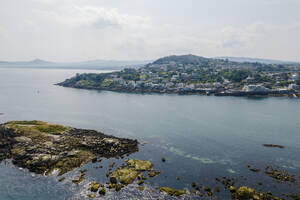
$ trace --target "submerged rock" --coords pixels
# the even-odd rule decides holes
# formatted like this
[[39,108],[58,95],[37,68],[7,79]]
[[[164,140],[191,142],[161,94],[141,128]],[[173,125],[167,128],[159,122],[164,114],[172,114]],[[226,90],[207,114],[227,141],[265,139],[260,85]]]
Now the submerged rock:
[[161,172],[152,170],[148,172],[149,177],[154,177],[160,174],[160,173]]
[[85,174],[83,173],[81,173],[76,179],[72,180],[72,183],[79,184],[84,181],[84,178]]
[[167,187],[161,187],[160,190],[160,192],[163,192],[169,194],[167,195],[176,196],[180,196],[186,194],[187,194],[186,190],[177,190]]
[[287,196],[289,197],[289,198],[293,200],[299,200],[300,198],[300,194],[291,194]]
[[281,149],[285,148],[285,147],[281,145],[269,144],[263,144],[264,147],[268,147],[279,148]]
[[65,180],[65,177],[63,177],[58,180],[60,182],[61,182]]
[[33,120],[35,121],[12,121],[0,125],[0,161],[11,158],[14,165],[20,167],[29,169],[29,171],[39,174],[48,174],[58,170],[60,175],[72,170],[100,157],[110,158],[113,157],[118,157],[138,151],[138,143],[136,140],[124,139],[106,135],[100,132],[92,130],[79,129]]
[[254,168],[250,165],[247,166],[249,170],[256,173],[260,172],[260,169]]
[[95,198],[96,196],[97,195],[90,193],[92,194],[87,194],[87,197],[91,198]]
[[291,174],[289,174],[286,170],[282,170],[274,168],[270,166],[267,166],[265,169],[265,174],[271,177],[277,181],[280,182],[292,182],[292,183],[296,181],[295,176]]

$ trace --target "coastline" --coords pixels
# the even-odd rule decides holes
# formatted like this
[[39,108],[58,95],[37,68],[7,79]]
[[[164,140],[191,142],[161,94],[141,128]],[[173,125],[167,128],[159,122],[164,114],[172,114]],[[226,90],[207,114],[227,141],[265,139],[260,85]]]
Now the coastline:
[[[214,186],[207,185],[203,180],[196,180],[187,187],[176,189],[166,186],[164,182],[159,186],[155,186],[153,191],[149,191],[148,187],[153,188],[145,181],[165,173],[158,168],[149,160],[141,160],[125,156],[138,151],[138,141],[134,140],[106,135],[100,132],[84,129],[78,129],[35,120],[33,121],[10,121],[0,125],[0,140],[1,144],[0,153],[0,162],[11,158],[13,165],[26,169],[36,174],[51,175],[57,175],[57,182],[68,183],[79,186],[84,193],[83,199],[88,198],[102,198],[108,194],[117,193],[129,187],[133,187],[141,192],[145,190],[152,194],[161,195],[165,198],[167,194],[171,199],[186,198],[215,198],[220,195],[225,195],[232,200],[245,199],[270,200],[282,200],[283,195],[291,199],[299,199],[299,194],[289,193],[276,196],[263,187],[256,189],[250,183],[247,177],[243,177],[244,182],[238,182],[242,178],[226,177],[227,176],[220,177],[216,176]],[[297,186],[297,175],[291,173],[282,168],[266,164],[264,168],[251,164],[247,164],[248,172],[257,174],[261,173],[279,183],[286,183],[290,185]],[[83,167],[89,162],[94,163],[94,168],[97,169],[103,168],[102,158],[117,158],[121,161],[110,162],[106,172],[107,181],[98,182],[94,178],[85,180],[85,176],[88,176],[89,169]],[[284,149],[286,146],[271,144],[263,144],[264,147],[271,148]],[[70,180],[66,174],[73,171],[78,175]],[[169,163],[168,158],[162,157],[161,163]],[[263,181],[257,185],[265,185]],[[181,180],[178,176],[176,179]],[[248,180],[245,184],[244,180]]]
[[63,83],[58,83],[54,85],[56,85],[68,88],[83,89],[91,90],[106,91],[110,91],[124,93],[148,94],[168,94],[189,95],[203,95],[208,96],[212,95],[217,96],[223,96],[244,97],[259,97],[263,98],[270,97],[283,97],[300,98],[300,93],[299,91],[291,90],[277,90],[266,92],[257,92],[235,91],[213,90],[192,90],[186,91],[182,90],[182,91],[176,89],[172,90],[149,89],[137,89],[112,88],[96,87],[90,86],[86,87],[78,86],[72,86],[66,85]]

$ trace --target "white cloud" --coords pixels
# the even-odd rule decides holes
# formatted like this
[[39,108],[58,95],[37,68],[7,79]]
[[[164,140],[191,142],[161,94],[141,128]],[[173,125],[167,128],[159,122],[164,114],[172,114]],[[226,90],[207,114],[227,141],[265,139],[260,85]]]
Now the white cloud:
[[52,19],[50,20],[55,20],[55,23],[62,24],[73,27],[83,26],[86,28],[100,28],[100,29],[108,27],[119,28],[128,28],[126,27],[135,28],[139,27],[144,29],[150,21],[148,18],[139,16],[134,16],[126,14],[121,13],[115,8],[109,8],[97,7],[89,5],[89,6],[74,5],[70,4],[72,5],[65,6],[55,10],[47,10],[49,9],[41,10],[35,10],[38,16],[42,16],[47,20]]
[[27,9],[20,9],[11,13],[13,17],[13,23],[9,23],[9,20],[1,20],[0,35],[0,59],[23,60],[39,57],[43,59],[62,61],[69,61],[95,59],[153,59],[171,54],[186,54],[191,53],[209,57],[226,55],[237,56],[270,57],[297,60],[300,43],[299,39],[300,27],[299,23],[289,23],[282,25],[261,20],[247,24],[239,25],[230,22],[211,26],[202,26],[200,21],[195,18],[195,23],[179,24],[173,21],[169,23],[160,21],[152,15],[133,14],[123,9],[111,7],[100,6],[102,0],[96,4],[91,0],[27,0],[33,4],[28,5],[22,1],[21,3],[27,5]]
[[239,48],[248,47],[251,45],[253,45],[253,41],[258,38],[262,36],[263,36],[264,33],[267,25],[262,23],[263,22],[256,22],[258,23],[251,24],[243,28],[235,28],[231,26],[227,27],[226,27],[221,31],[222,35],[222,38],[221,47],[228,48],[226,47],[233,48]]

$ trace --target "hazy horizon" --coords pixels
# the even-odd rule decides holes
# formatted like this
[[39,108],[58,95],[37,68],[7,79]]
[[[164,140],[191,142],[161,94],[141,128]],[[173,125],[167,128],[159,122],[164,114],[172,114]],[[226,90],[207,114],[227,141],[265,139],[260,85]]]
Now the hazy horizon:
[[[160,57],[148,60],[128,60],[108,59],[97,59],[97,58],[89,60],[68,61],[63,61],[47,60],[39,58],[35,58],[30,60],[0,60],[0,62],[16,63],[37,62],[43,62],[57,64],[64,64],[81,63],[100,62],[145,62],[150,63],[161,58],[171,56],[180,56],[189,55],[187,54],[176,55],[174,54],[169,54],[171,55],[167,55]],[[232,56],[219,56],[215,57],[207,57],[205,58],[214,59],[228,59],[234,61],[237,59],[253,60],[253,62],[274,61],[274,63],[278,62],[295,63],[299,63],[300,61],[290,60],[283,60],[268,58],[248,57],[240,56],[242,57]],[[193,55],[196,56],[200,56],[201,58],[201,55]],[[189,54],[192,55],[194,54]]]
[[172,0],[159,1],[147,0],[130,0],[126,1],[118,0],[28,0],[24,1],[10,0],[2,0],[0,4],[0,61],[29,61],[38,58],[44,60],[56,62],[73,62],[93,60],[151,60],[170,55],[192,54],[207,57],[217,57],[221,56],[271,59],[287,61],[300,61],[298,54],[300,47],[300,14],[297,10],[300,6],[300,1],[294,0],[229,0],[225,2],[214,0],[190,0],[186,1]]

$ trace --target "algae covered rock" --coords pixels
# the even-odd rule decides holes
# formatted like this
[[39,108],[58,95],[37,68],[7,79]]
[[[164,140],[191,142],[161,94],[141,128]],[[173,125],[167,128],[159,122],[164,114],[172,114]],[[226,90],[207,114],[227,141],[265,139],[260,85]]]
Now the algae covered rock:
[[270,166],[267,166],[265,169],[265,174],[271,177],[277,181],[278,182],[289,182],[294,183],[296,180],[294,175],[293,174],[289,174],[286,170],[282,169],[274,168]]
[[100,196],[101,195],[105,195],[106,193],[106,191],[105,187],[101,187],[99,191]]
[[141,185],[145,182],[144,181],[140,179],[141,180],[138,180],[137,184],[140,185]]
[[97,195],[90,193],[92,194],[87,194],[87,197],[91,198],[95,198],[96,196]]
[[152,163],[149,161],[143,160],[139,160],[127,159],[126,162],[127,163],[123,166],[121,166],[116,169],[111,173],[110,178],[111,183],[117,183],[118,179],[119,180],[121,184],[127,185],[132,183],[138,178],[139,180],[144,179],[143,176],[142,172],[147,171],[154,171],[152,167],[153,167]]
[[148,172],[149,177],[154,177],[160,174],[160,172],[158,171],[152,170]]
[[90,190],[93,192],[97,192],[100,186],[101,185],[97,182],[94,181],[90,183]]
[[138,176],[139,174],[139,172],[135,170],[128,168],[130,169],[128,169],[124,168],[126,169],[121,169],[117,171],[117,173],[121,183],[127,185],[133,183]]
[[187,194],[186,190],[178,190],[167,187],[161,187],[160,190],[160,192],[163,192],[169,194],[167,195],[176,196],[180,196],[186,194]]
[[232,199],[241,200],[282,200],[281,198],[274,196],[272,196],[272,194],[260,192],[255,190],[252,188],[244,186],[242,186],[232,193]]
[[141,191],[144,191],[145,187],[144,186],[140,186],[137,188]]
[[107,188],[112,189],[114,188],[116,191],[119,191],[125,186],[121,184],[115,184],[111,183],[109,184],[108,184]]
[[139,160],[127,159],[127,161],[126,161],[129,167],[136,169],[134,170],[143,171],[150,170],[152,166],[152,163],[149,161],[143,160]]
[[[12,159],[13,164],[19,167],[26,168],[30,171],[39,174],[49,174],[55,171],[59,171],[59,175],[61,175],[74,169],[74,168],[81,167],[87,163],[100,157],[110,158],[113,157],[118,157],[138,151],[138,142],[135,140],[126,139],[109,136],[93,130],[78,129],[70,127],[34,120],[32,121],[12,121],[0,125],[0,161],[7,159]],[[76,181],[82,180],[82,177]]]
[[241,187],[237,190],[235,192],[233,196],[234,196],[239,199],[248,199],[255,198],[253,199],[258,199],[260,198],[256,195],[256,191],[252,188],[247,187],[243,186],[244,187]]
[[84,181],[84,177],[85,175],[86,174],[82,173],[77,177],[75,178],[77,179],[74,179],[73,178],[72,183],[79,184]]

